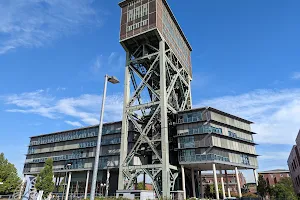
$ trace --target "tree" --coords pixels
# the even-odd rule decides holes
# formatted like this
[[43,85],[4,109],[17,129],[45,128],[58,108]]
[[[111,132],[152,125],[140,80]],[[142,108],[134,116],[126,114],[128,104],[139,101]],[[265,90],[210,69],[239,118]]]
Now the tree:
[[293,184],[291,178],[282,178],[272,189],[272,195],[277,199],[282,199],[297,200],[297,197],[295,193],[293,188]]
[[139,190],[144,190],[145,188],[144,187],[144,183],[142,182],[138,182],[140,183],[137,183],[136,189]]
[[53,162],[52,158],[48,158],[45,163],[45,165],[43,169],[41,171],[37,178],[36,184],[35,186],[38,191],[44,191],[43,193],[43,197],[46,198],[48,197],[51,192],[53,192],[54,188],[53,175]]
[[211,197],[211,191],[210,186],[208,183],[205,187],[204,196],[207,198]]
[[262,175],[259,175],[257,190],[258,194],[262,197],[264,198],[266,196],[268,189],[268,188],[267,184]]
[[0,186],[0,194],[6,194],[13,193],[16,188],[20,183],[20,178],[18,177],[17,170],[13,164],[9,162],[8,161],[4,156],[4,153],[1,153],[0,156],[0,182],[4,183],[1,185]]

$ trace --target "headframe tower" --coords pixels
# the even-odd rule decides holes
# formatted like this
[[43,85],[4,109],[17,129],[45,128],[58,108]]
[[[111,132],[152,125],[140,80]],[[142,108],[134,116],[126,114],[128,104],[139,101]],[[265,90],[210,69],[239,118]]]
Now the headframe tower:
[[[121,10],[121,19],[120,42],[126,52],[126,61],[123,114],[121,139],[120,160],[118,190],[128,190],[133,189],[136,178],[141,174],[146,174],[152,179],[154,188],[158,197],[169,197],[175,186],[175,182],[178,176],[178,158],[176,153],[170,157],[173,147],[173,135],[177,133],[172,128],[175,122],[174,116],[177,112],[191,108],[191,88],[190,83],[192,78],[191,61],[191,53],[192,49],[174,16],[166,0],[126,0],[119,3]],[[136,133],[134,136],[130,137],[127,133],[132,125]],[[129,140],[133,141],[132,145],[128,145]]]

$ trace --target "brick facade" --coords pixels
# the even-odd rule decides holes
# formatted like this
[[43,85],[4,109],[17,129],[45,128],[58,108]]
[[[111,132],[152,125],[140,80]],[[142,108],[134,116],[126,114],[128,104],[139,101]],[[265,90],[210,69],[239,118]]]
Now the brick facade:
[[258,174],[263,176],[263,177],[266,181],[268,185],[273,186],[279,182],[280,180],[281,179],[286,177],[290,177],[290,173],[289,170],[281,169],[276,169],[278,170],[274,170],[259,172]]

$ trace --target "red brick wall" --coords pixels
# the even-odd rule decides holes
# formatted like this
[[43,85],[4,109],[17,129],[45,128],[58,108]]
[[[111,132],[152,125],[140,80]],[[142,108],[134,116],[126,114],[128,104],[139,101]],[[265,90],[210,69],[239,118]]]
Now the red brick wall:
[[268,185],[269,184],[271,186],[272,186],[279,182],[281,178],[288,177],[289,177],[289,173],[271,173],[267,174],[261,174],[266,181]]

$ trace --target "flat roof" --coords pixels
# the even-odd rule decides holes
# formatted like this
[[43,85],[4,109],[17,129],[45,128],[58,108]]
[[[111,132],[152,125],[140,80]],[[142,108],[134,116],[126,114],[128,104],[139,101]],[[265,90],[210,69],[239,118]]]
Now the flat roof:
[[257,173],[260,174],[264,174],[279,173],[289,173],[290,171],[286,169],[273,169],[275,170],[270,170],[259,172]]
[[[190,51],[192,51],[192,48],[190,44],[187,39],[187,38],[181,28],[172,11],[166,0],[162,0],[168,11],[170,15],[178,29],[180,33],[187,45]],[[132,1],[135,1],[133,0],[122,0],[124,1],[119,2],[119,6],[122,7],[126,5],[128,5],[126,4]]]
[[[70,129],[62,131],[54,132],[46,134],[36,135],[37,136],[32,136],[29,138],[35,138],[45,136],[53,135],[57,134],[62,133],[73,131],[77,131],[86,129],[91,128],[95,128],[100,126],[98,125],[90,125],[92,126],[88,126],[74,129]],[[115,121],[117,122],[112,122],[104,123],[103,126],[107,125],[118,124],[116,123],[121,123],[121,121]]]
[[234,119],[236,119],[244,122],[249,124],[253,124],[253,122],[242,118],[228,113],[222,111],[212,107],[206,106],[208,107],[193,108],[188,110],[180,111],[177,113],[182,113],[195,111],[200,110],[204,110],[206,109],[220,114],[223,115],[230,117]]

